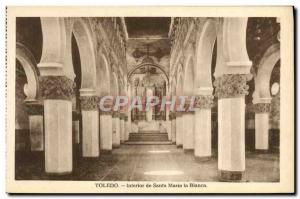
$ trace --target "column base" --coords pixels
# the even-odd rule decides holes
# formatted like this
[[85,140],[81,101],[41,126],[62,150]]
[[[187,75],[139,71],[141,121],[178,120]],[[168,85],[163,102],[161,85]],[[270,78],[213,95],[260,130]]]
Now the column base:
[[180,145],[176,145],[177,148],[183,148],[183,145],[181,143]]
[[184,153],[189,154],[191,153],[194,154],[194,149],[184,149]]
[[71,175],[72,174],[72,170],[71,172],[46,172],[45,171],[46,175],[51,176],[64,176]]
[[101,149],[100,152],[100,154],[112,154],[112,150],[107,150]]
[[244,172],[240,171],[229,171],[219,170],[219,181],[224,182],[239,182],[243,181]]
[[172,144],[176,144],[176,142],[174,141],[172,141]]
[[260,154],[265,154],[269,153],[269,149],[255,149],[255,153]]
[[116,149],[120,148],[120,145],[113,145],[112,147]]
[[212,158],[212,156],[204,156],[200,157],[195,157],[195,161],[198,162],[206,162],[211,160]]

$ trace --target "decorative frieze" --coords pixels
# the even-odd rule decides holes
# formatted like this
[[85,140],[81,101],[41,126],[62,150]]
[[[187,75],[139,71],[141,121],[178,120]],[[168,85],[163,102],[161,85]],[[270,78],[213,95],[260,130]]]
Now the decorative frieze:
[[98,96],[82,96],[80,97],[81,109],[86,111],[91,110],[98,110],[98,106],[100,99]]
[[253,104],[253,109],[255,113],[269,113],[271,110],[271,104],[269,103],[260,103],[256,104]]
[[75,86],[74,82],[70,79],[64,76],[42,76],[40,77],[39,78],[39,85],[40,95],[42,99],[53,99],[68,100],[72,100],[72,98],[74,94],[74,90]]
[[200,96],[196,96],[195,99],[194,107],[196,108],[203,109],[211,109],[213,106],[213,102],[214,96],[212,95],[198,95]]
[[249,86],[246,84],[247,80],[247,78],[245,74],[225,74],[220,77],[216,78],[215,82],[214,80],[215,92],[215,96],[219,98],[232,98],[241,97],[248,94],[248,90]]

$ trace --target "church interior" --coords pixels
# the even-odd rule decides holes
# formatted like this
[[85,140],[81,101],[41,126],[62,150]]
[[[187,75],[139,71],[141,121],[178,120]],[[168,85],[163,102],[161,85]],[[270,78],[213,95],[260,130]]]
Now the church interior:
[[[210,181],[243,182],[279,182],[280,122],[280,21],[276,18],[148,17],[48,17],[16,17],[15,128],[15,180],[86,180],[109,181],[183,181],[206,182]],[[115,97],[120,96],[156,96],[160,99],[164,96],[196,96],[195,110],[184,112],[165,110],[155,107],[147,112],[136,109],[104,112],[99,109],[99,98],[110,95]]]

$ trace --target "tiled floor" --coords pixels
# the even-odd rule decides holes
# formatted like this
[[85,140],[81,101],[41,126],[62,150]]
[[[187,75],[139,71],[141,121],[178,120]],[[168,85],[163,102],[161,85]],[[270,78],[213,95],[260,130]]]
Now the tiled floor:
[[[70,180],[129,181],[218,181],[217,162],[216,154],[209,162],[197,163],[194,159],[193,154],[185,154],[182,149],[178,149],[173,145],[123,145],[118,149],[114,149],[112,154],[104,154],[99,158],[80,158],[74,162],[74,170],[71,175],[63,176],[49,176],[44,173],[43,155],[30,153],[17,155],[16,160],[16,179],[35,179]],[[259,182],[275,182],[279,181],[279,154],[272,153],[268,154],[259,154],[246,152],[246,167],[245,180]]]

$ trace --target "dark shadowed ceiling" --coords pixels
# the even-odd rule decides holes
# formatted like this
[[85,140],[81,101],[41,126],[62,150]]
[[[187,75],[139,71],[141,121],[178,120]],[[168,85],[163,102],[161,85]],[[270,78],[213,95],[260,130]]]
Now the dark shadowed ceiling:
[[167,38],[168,36],[169,28],[171,20],[171,18],[169,17],[125,17],[125,21],[128,33],[128,37],[131,38],[139,38],[154,37],[158,37]]
[[148,56],[152,58],[155,63],[162,66],[163,69],[167,72],[169,68],[170,45],[170,41],[168,37],[169,27],[170,29],[171,17],[125,17],[125,23],[128,35],[127,47],[126,51],[127,59],[127,66],[130,71],[141,63],[144,58]]

